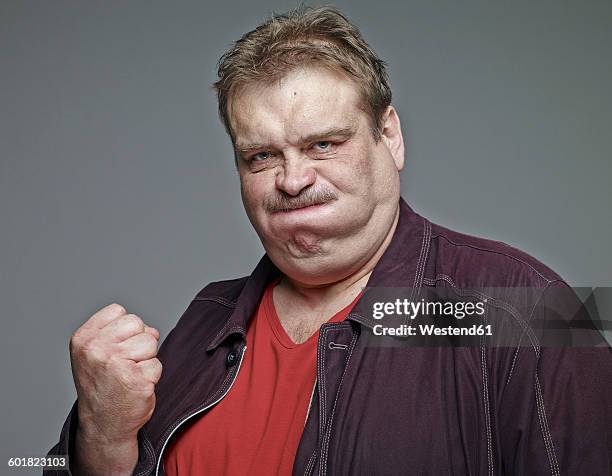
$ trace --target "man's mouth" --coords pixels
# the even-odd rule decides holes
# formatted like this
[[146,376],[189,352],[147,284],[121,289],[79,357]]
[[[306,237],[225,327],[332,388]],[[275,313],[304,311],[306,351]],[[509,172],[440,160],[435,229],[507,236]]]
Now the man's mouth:
[[284,208],[281,210],[277,210],[281,213],[283,213],[294,212],[300,210],[304,210],[308,208],[314,208],[322,206],[320,205],[325,205],[325,201],[320,203],[312,203],[308,205],[298,205],[290,207]]
[[276,211],[276,213],[288,213],[314,210],[322,207],[330,202],[322,202],[318,203],[314,203],[307,205],[300,205],[289,207],[284,208]]

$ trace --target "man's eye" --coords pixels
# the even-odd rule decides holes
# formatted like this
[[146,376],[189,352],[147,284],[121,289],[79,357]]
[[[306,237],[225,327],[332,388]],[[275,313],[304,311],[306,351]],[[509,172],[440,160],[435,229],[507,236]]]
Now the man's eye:
[[251,156],[251,160],[256,161],[260,161],[268,159],[270,157],[270,153],[268,152],[260,152]]
[[331,143],[330,141],[322,141],[315,143],[315,148],[319,149],[320,150],[328,150],[330,149],[332,144]]

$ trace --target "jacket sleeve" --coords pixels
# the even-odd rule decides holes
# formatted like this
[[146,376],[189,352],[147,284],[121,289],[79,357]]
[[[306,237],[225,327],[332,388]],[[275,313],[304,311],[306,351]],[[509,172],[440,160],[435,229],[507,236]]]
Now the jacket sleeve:
[[[74,455],[74,435],[78,424],[77,399],[74,403],[62,427],[58,443],[49,450],[47,457],[58,456],[62,457],[67,456],[69,462],[71,461]],[[72,474],[71,471],[46,469],[42,471],[44,476]]]
[[[534,307],[530,321],[534,319],[545,323],[536,327],[557,331],[557,337],[551,340],[541,332],[539,341],[547,345],[525,345],[515,349],[512,368],[501,396],[498,417],[500,427],[499,446],[503,474],[598,475],[612,475],[612,354],[609,345],[600,337],[597,343],[597,331],[568,337],[568,332],[577,327],[567,324],[573,321],[585,322],[584,310],[574,292],[562,281],[549,287]],[[566,331],[564,340],[558,331],[562,322]]]
[[[47,457],[58,456],[67,456],[68,462],[73,460],[75,453],[75,435],[78,424],[77,398],[74,403],[62,427],[58,443],[49,450]],[[145,435],[142,429],[137,434],[139,455],[138,460],[132,475],[141,476],[151,474],[153,470],[155,461],[154,451],[148,439]],[[45,469],[42,476],[71,475],[75,474],[70,469],[66,470],[59,470]]]

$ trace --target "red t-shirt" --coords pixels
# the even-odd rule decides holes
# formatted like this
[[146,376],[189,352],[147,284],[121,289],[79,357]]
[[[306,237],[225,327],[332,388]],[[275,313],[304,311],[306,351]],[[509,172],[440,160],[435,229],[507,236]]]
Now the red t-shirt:
[[[249,324],[246,337],[247,347],[239,373],[229,393],[219,402],[170,443],[165,453],[164,462],[165,471],[168,476],[181,475],[222,475],[267,474],[290,475],[298,445],[304,426],[316,375],[316,350],[319,330],[302,344],[295,344],[282,327],[274,306],[272,291],[278,279],[267,286],[254,317]],[[357,298],[353,302],[333,316],[328,322],[337,322],[345,319]]]

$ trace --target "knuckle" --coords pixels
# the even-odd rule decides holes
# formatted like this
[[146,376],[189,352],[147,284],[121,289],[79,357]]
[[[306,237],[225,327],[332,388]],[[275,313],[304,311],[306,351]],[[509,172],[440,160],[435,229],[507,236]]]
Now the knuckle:
[[109,357],[103,345],[99,345],[94,341],[89,344],[83,348],[83,352],[87,355],[88,360],[95,363],[105,362],[109,361]]
[[71,335],[69,339],[69,349],[71,354],[75,353],[78,349],[80,345],[81,337],[78,333],[78,331],[77,331]]
[[144,329],[144,323],[142,319],[138,316],[134,314],[128,314],[125,316],[125,320],[131,325],[140,329]]
[[80,327],[74,331],[70,338],[70,341],[74,344],[78,344],[84,340],[87,335],[87,333],[86,329],[82,326]]
[[72,357],[78,357],[81,353],[81,347],[78,341],[73,338],[75,337],[71,337],[69,341],[68,348],[69,346],[69,355]]
[[128,314],[119,318],[116,326],[124,331],[137,332],[142,332],[144,326],[141,319],[137,316],[133,314]]
[[156,358],[152,358],[150,366],[151,364],[152,373],[157,376],[161,375],[161,373],[163,369],[163,367],[160,361]]
[[74,355],[85,353],[91,346],[92,336],[82,329],[77,329],[71,336],[69,340],[69,346],[70,354],[76,354]]
[[110,372],[117,375],[120,380],[125,374],[126,375],[130,373],[129,369],[124,365],[124,361],[118,354],[113,354],[108,356],[108,357],[104,362],[105,365]]
[[121,305],[117,303],[112,303],[110,306],[113,311],[119,314],[126,314],[127,312],[124,306]]
[[118,365],[115,369],[116,375],[117,380],[122,387],[130,391],[138,390],[140,386],[140,381],[134,371],[122,365]]
[[145,345],[148,347],[156,348],[158,343],[157,339],[153,336],[149,334],[143,334],[144,337],[143,337]]

